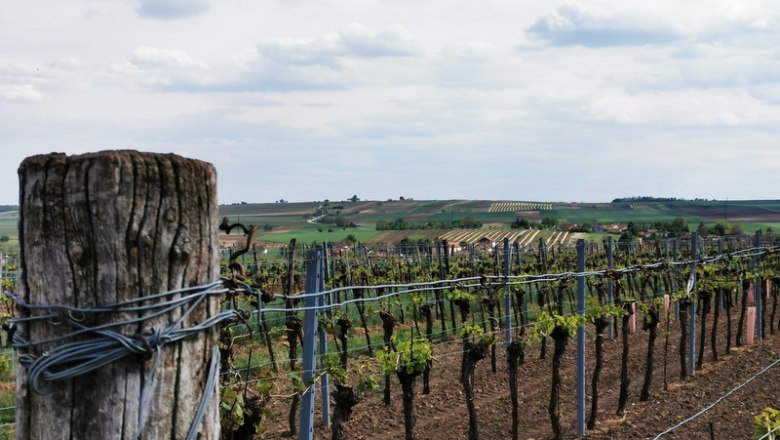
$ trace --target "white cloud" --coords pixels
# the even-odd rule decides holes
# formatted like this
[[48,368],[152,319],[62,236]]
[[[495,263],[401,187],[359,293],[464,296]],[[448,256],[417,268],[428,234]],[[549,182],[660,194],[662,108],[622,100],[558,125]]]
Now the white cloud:
[[289,38],[266,41],[259,44],[257,48],[259,54],[262,58],[282,64],[295,65],[318,65],[337,66],[340,62],[340,58],[348,54],[341,38],[338,34],[327,34],[316,38]]
[[[336,33],[326,33],[315,37],[266,39],[257,44],[254,50],[237,51],[236,55],[220,62],[196,60],[185,51],[148,47],[136,48],[128,57],[128,62],[116,64],[112,70],[115,74],[126,75],[140,85],[172,90],[193,91],[257,91],[326,90],[341,89],[373,81],[382,76],[398,75],[404,67],[393,70],[373,67],[398,58],[413,58],[420,53],[411,32],[396,24],[380,30],[373,30],[365,26],[353,23]],[[375,76],[373,71],[380,71],[383,75]]]
[[604,11],[588,8],[578,3],[565,3],[556,9],[548,12],[528,28],[528,32],[536,37],[556,45],[576,45],[597,47],[608,46],[638,45],[664,43],[678,39],[680,35],[669,23],[652,16],[641,15],[634,13]]
[[42,93],[31,84],[11,85],[4,85],[0,84],[0,100],[19,101],[41,101],[43,97]]
[[419,51],[415,44],[414,37],[405,27],[396,24],[380,31],[376,31],[357,23],[351,23],[338,34],[349,55],[361,57],[415,56]]
[[643,93],[632,95],[620,92],[607,94],[592,101],[587,108],[589,114],[596,120],[634,124],[660,125],[668,127],[684,126],[707,127],[755,127],[760,126],[773,127],[780,124],[780,107],[767,104],[743,91],[727,89],[714,90],[694,89],[683,91],[674,91],[658,93]]
[[[556,46],[569,45],[591,47],[661,45],[671,45],[683,42],[741,45],[746,41],[760,42],[764,45],[772,45],[778,36],[778,29],[772,25],[780,19],[780,13],[776,5],[756,0],[741,2],[712,2],[705,7],[699,2],[676,2],[673,6],[662,1],[636,4],[605,2],[586,3],[570,0],[553,10],[547,11],[525,30],[534,41]],[[599,3],[603,6],[594,6]]]
[[258,44],[258,53],[264,58],[283,64],[300,65],[317,64],[337,67],[349,58],[404,57],[417,55],[419,51],[415,44],[414,38],[410,32],[402,26],[394,25],[382,30],[374,30],[357,23],[352,23],[337,33],[328,33],[317,37],[276,39],[264,41]]
[[195,64],[192,58],[187,53],[182,51],[147,47],[141,47],[134,50],[129,59],[130,62],[139,67],[189,67]]
[[498,53],[498,49],[495,44],[482,41],[469,41],[459,43],[446,45],[442,50],[442,54],[445,58],[466,61],[484,61]]

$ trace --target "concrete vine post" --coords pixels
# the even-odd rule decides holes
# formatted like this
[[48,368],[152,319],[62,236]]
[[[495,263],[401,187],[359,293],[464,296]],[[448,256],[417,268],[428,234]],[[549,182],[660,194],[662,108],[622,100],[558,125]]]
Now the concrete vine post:
[[[22,319],[45,313],[23,305],[54,305],[93,309],[133,300],[161,292],[207,285],[219,280],[218,230],[215,169],[208,163],[172,155],[129,151],[105,151],[75,156],[54,153],[26,158],[19,167],[20,195],[20,267],[19,314]],[[207,385],[219,328],[211,326],[179,341],[148,347],[148,354],[131,354],[86,374],[58,382],[48,382],[49,394],[37,394],[28,380],[32,370],[17,364],[16,425],[17,439],[133,439],[138,431],[141,439],[184,439],[193,430],[201,440],[219,439],[219,392]],[[111,328],[120,336],[158,342],[153,334],[179,320],[181,328],[195,327],[219,313],[218,291],[194,303],[188,315],[179,308],[145,309],[85,313],[49,308],[50,318],[18,322],[17,334],[31,342],[44,341],[19,349],[19,354],[37,360],[67,343],[89,341],[101,335],[90,330],[52,343],[45,340],[72,333],[79,326],[90,328],[131,320],[135,321]],[[188,292],[176,292],[140,303],[146,305],[186,298]],[[193,424],[202,397],[207,404],[201,424]]]

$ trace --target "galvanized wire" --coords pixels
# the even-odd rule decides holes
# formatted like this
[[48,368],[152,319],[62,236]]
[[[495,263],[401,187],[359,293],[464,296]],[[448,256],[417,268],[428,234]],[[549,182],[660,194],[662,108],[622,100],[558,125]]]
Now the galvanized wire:
[[[184,327],[184,321],[211,296],[226,292],[220,280],[209,284],[162,292],[106,306],[83,308],[64,305],[30,304],[9,293],[8,297],[33,316],[11,321],[16,322],[45,321],[50,323],[54,319],[58,319],[57,324],[69,326],[74,330],[62,336],[40,340],[29,340],[18,330],[14,334],[12,347],[20,353],[18,360],[20,364],[28,369],[29,386],[35,393],[48,394],[56,382],[70,380],[130,356],[151,356],[153,360],[139,395],[138,425],[135,438],[140,438],[147,416],[147,399],[161,356],[162,347],[194,336],[204,331],[224,323],[242,319],[238,310],[227,310],[211,316],[192,326]],[[131,324],[142,324],[152,319],[182,308],[182,314],[173,323],[152,330],[151,334],[131,337],[114,330],[118,327]],[[205,407],[214,391],[218,373],[219,353],[215,346],[206,385],[187,439],[193,439],[205,411]],[[149,312],[146,316],[93,326],[83,324],[84,317],[90,315],[100,316],[106,314],[118,315],[139,312]],[[46,344],[60,343],[66,340],[72,341],[48,349],[42,356],[31,354],[32,348]],[[73,341],[72,338],[90,333],[91,339]],[[177,295],[182,295],[174,300],[163,299]],[[43,315],[32,315],[42,311]]]

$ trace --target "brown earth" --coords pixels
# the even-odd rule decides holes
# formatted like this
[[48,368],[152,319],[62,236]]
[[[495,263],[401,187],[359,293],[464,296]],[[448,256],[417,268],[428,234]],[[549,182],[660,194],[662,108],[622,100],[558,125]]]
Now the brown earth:
[[711,221],[723,221],[725,215],[727,222],[775,222],[780,221],[780,212],[766,208],[754,206],[730,206],[724,211],[723,207],[711,206],[696,206],[682,209],[680,211],[686,215],[699,217]]
[[[680,362],[678,353],[679,327],[677,321],[671,324],[667,362],[668,389],[664,391],[664,321],[660,325],[654,353],[655,367],[649,402],[637,402],[643,382],[648,333],[638,329],[630,338],[630,394],[625,416],[615,416],[619,388],[621,345],[616,327],[616,340],[607,340],[604,346],[605,360],[599,384],[599,422],[587,437],[595,439],[651,439],[720,399],[720,403],[699,417],[661,437],[665,439],[746,439],[751,437],[754,416],[767,406],[777,407],[780,396],[780,366],[775,367],[732,394],[728,393],[780,357],[780,335],[772,337],[767,329],[767,339],[749,347],[732,348],[730,355],[724,355],[726,319],[722,316],[719,323],[718,348],[721,360],[713,363],[709,340],[713,318],[708,319],[704,366],[693,379],[679,380]],[[416,440],[467,439],[468,418],[462,386],[458,382],[461,353],[459,340],[435,345],[430,395],[422,395],[422,381],[418,378],[414,405],[417,421],[414,431]],[[547,407],[549,403],[552,345],[548,343],[547,359],[538,359],[539,346],[531,347],[526,354],[526,363],[519,368],[520,439],[546,439],[552,436]],[[505,358],[500,344],[496,374],[492,373],[490,357],[477,364],[475,384],[475,399],[481,439],[511,439],[511,412]],[[390,406],[383,406],[381,391],[368,394],[355,408],[351,419],[347,424],[347,439],[404,439],[404,429],[400,390],[397,379],[392,377],[393,400]],[[575,369],[576,341],[572,337],[567,348],[562,370],[561,405],[563,439],[576,439]],[[284,440],[289,399],[278,399],[272,402],[268,429],[263,438]],[[594,364],[592,325],[587,340],[586,421],[591,411],[591,380]],[[319,426],[321,419],[318,409],[315,439],[330,439],[330,429]],[[738,310],[734,310],[732,318],[735,335]],[[700,324],[697,333],[697,353],[701,329]]]

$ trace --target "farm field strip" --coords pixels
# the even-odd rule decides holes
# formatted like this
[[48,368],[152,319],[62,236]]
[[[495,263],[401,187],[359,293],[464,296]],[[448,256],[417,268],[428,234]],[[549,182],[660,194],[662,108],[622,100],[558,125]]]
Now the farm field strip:
[[460,243],[465,242],[470,244],[474,244],[485,238],[493,242],[498,242],[502,241],[506,238],[513,242],[526,233],[526,230],[489,229],[481,229],[477,230],[459,230],[451,231],[441,236],[441,239]]
[[489,213],[498,212],[518,212],[527,211],[548,210],[552,209],[552,203],[514,202],[493,202],[488,210]]
[[535,237],[539,234],[539,229],[535,229],[530,232],[530,233],[526,234],[520,242],[520,246],[527,246],[531,244]]
[[463,241],[469,242],[472,237],[479,235],[479,232],[475,231],[454,230],[440,237],[449,241],[464,242]]
[[563,231],[556,231],[549,237],[548,237],[545,243],[549,246],[555,245],[556,243],[561,242],[562,242],[561,238],[564,233]]

